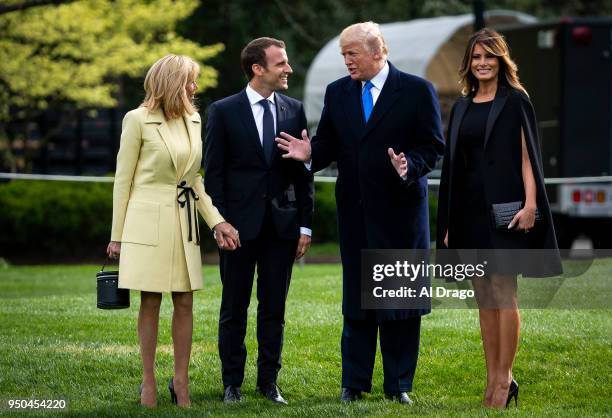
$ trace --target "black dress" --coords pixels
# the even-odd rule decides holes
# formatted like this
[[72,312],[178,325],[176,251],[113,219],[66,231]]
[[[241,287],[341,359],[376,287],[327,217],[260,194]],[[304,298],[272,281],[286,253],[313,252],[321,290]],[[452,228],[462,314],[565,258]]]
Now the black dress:
[[454,237],[449,236],[449,240],[452,240],[452,247],[462,249],[487,249],[492,247],[491,239],[492,229],[490,222],[489,208],[486,199],[481,167],[483,160],[484,142],[487,118],[491,108],[492,101],[478,103],[471,101],[460,127],[457,146],[457,156],[455,164],[453,180],[457,187],[453,188],[453,194],[451,198],[455,223]]
[[[438,209],[437,248],[445,248],[444,237],[448,232],[448,248],[452,250],[469,249],[470,259],[474,252],[477,260],[487,261],[487,274],[513,275],[518,273],[528,277],[546,277],[559,275],[563,271],[556,241],[553,221],[545,188],[535,112],[527,95],[522,92],[500,85],[492,102],[474,103],[471,96],[465,96],[458,99],[452,109],[448,127],[448,137],[440,183]],[[490,211],[491,204],[524,201],[525,193],[522,175],[523,157],[522,137],[524,139],[536,185],[536,204],[543,218],[528,233],[506,228],[497,229],[492,226]],[[465,252],[448,251],[436,255],[453,262]]]

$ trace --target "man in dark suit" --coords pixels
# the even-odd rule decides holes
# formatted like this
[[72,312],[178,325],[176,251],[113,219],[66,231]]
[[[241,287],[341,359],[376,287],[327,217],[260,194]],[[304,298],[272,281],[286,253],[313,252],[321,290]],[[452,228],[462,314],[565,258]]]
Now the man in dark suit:
[[285,132],[277,140],[279,148],[287,152],[284,157],[303,161],[315,172],[337,160],[338,170],[336,192],[340,245],[343,269],[343,308],[344,322],[341,342],[342,356],[342,401],[353,401],[361,397],[361,391],[370,392],[378,333],[379,332],[384,371],[384,390],[387,396],[408,404],[412,403],[407,393],[411,391],[418,358],[421,316],[430,310],[361,310],[360,266],[362,249],[427,249],[429,244],[428,205],[426,174],[433,169],[444,148],[438,101],[432,85],[423,79],[398,71],[387,59],[387,48],[377,24],[368,22],[348,26],[340,35],[340,44],[349,75],[328,85],[323,110],[316,134],[311,143],[304,130],[301,140]]
[[249,82],[246,88],[239,93],[216,102],[209,107],[205,144],[205,189],[224,218],[239,230],[241,247],[234,251],[220,251],[220,269],[223,286],[219,325],[219,348],[224,388],[224,403],[241,401],[240,387],[243,381],[247,353],[244,341],[254,273],[257,266],[257,288],[258,390],[271,401],[286,404],[275,382],[281,366],[285,305],[294,260],[303,256],[310,244],[314,189],[312,175],[298,162],[282,158],[273,140],[279,131],[290,132],[297,136],[307,125],[302,103],[277,92],[288,88],[287,79],[292,72],[283,42],[272,38],[259,38],[250,42],[241,52],[241,63]]

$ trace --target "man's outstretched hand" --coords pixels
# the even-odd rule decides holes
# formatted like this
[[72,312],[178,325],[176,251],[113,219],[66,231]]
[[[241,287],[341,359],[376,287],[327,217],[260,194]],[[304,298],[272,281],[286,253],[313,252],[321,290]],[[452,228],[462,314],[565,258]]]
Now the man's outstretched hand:
[[278,148],[286,152],[281,156],[284,158],[288,158],[304,162],[310,161],[311,157],[311,149],[310,140],[305,129],[301,132],[302,139],[296,138],[284,132],[280,132],[280,138],[276,137],[275,139],[278,144]]

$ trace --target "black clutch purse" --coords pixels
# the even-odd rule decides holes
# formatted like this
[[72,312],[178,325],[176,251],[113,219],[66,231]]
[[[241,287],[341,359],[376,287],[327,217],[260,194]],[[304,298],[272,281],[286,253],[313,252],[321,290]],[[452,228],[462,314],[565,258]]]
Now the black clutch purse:
[[102,309],[122,309],[130,307],[130,298],[129,289],[118,289],[119,271],[103,271],[106,265],[106,261],[102,267],[101,271],[96,274],[97,284],[97,308]]
[[[522,209],[523,205],[522,201],[516,201],[514,202],[492,204],[491,213],[492,222],[495,229],[508,229],[508,226],[516,214]],[[541,221],[542,217],[538,209],[536,210],[535,218],[536,222]]]

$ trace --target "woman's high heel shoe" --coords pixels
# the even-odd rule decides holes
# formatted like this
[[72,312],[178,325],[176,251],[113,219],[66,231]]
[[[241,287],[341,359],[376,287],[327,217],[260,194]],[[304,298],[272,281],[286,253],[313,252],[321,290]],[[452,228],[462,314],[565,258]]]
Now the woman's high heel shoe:
[[512,379],[509,389],[508,394],[508,396],[506,404],[507,409],[512,399],[513,397],[515,401],[515,406],[517,406],[518,402],[519,387],[517,382],[515,381],[517,380]]
[[169,390],[172,403],[177,404],[177,396],[174,389],[173,378],[174,377],[171,377],[168,384],[168,388]]
[[139,386],[139,394],[141,398],[141,402],[140,406],[143,407],[149,408],[153,408],[157,405],[155,403],[148,405],[142,403],[142,396],[144,388],[144,383],[141,383]]

